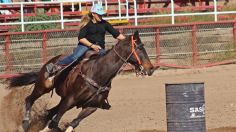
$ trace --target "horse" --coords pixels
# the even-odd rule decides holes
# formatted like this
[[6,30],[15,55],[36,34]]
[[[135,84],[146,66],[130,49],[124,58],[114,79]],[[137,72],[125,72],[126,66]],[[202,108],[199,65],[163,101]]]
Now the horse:
[[151,76],[155,69],[151,62],[149,58],[142,42],[139,36],[139,32],[137,31],[132,35],[126,36],[125,40],[121,40],[109,50],[107,52],[104,56],[94,56],[87,60],[79,63],[75,63],[74,66],[70,66],[60,72],[55,76],[53,80],[45,78],[44,74],[46,70],[46,65],[50,63],[54,63],[62,57],[61,55],[55,57],[50,60],[41,68],[39,72],[33,72],[25,73],[19,76],[10,79],[10,89],[14,88],[17,86],[23,86],[31,84],[35,85],[33,90],[31,94],[25,98],[25,110],[24,117],[22,123],[22,127],[26,132],[30,126],[31,110],[32,106],[37,99],[43,95],[50,92],[55,88],[56,93],[61,97],[59,104],[52,108],[48,110],[48,114],[47,117],[49,121],[46,126],[42,131],[42,132],[54,129],[59,129],[58,124],[64,113],[74,107],[82,108],[81,112],[78,115],[73,121],[69,123],[69,126],[66,130],[66,132],[70,132],[79,125],[80,121],[96,111],[99,108],[103,108],[104,103],[105,104],[109,102],[107,100],[112,80],[118,73],[123,65],[128,63],[133,65],[136,73]]

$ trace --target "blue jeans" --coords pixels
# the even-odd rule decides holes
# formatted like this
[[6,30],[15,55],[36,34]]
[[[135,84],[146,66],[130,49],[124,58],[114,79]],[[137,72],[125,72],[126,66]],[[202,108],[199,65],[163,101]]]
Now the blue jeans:
[[[78,45],[74,51],[71,55],[67,56],[61,60],[60,60],[56,63],[59,65],[67,65],[78,59],[84,55],[90,48],[82,44],[78,44]],[[100,49],[99,51],[99,55],[101,55],[101,56],[105,54],[105,50],[104,49]]]

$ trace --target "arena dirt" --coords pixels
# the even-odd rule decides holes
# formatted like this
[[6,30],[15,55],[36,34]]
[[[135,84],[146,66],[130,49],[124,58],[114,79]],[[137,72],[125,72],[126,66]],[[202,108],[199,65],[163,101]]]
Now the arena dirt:
[[[165,88],[164,89],[165,83],[205,82],[206,119],[206,125],[209,132],[236,132],[236,67],[235,63],[230,65],[226,65],[199,69],[179,69],[157,70],[152,77],[137,77],[133,74],[124,75],[120,75],[114,79],[109,97],[109,100],[112,106],[111,110],[99,110],[81,122],[80,126],[75,129],[76,131],[85,132],[166,132],[166,121]],[[8,85],[1,84],[0,102],[1,100],[0,130],[6,132],[13,132],[17,131],[18,127],[21,123],[22,117],[22,110],[25,98],[32,90],[31,86],[16,89],[12,91],[4,89]],[[59,97],[54,94],[52,98],[50,96],[51,93],[46,95],[35,103],[32,114],[33,114],[33,125],[30,130],[33,132],[43,127],[39,122],[46,109],[50,108],[58,103]],[[71,121],[76,117],[80,109],[73,109],[65,114],[60,123],[60,127],[63,128],[66,123]]]

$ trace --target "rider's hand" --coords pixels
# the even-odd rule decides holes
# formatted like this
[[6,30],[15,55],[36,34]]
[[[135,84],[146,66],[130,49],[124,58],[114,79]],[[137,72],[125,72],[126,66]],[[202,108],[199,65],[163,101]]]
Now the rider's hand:
[[94,44],[90,47],[97,52],[100,52],[98,51],[102,48],[98,45],[94,45]]

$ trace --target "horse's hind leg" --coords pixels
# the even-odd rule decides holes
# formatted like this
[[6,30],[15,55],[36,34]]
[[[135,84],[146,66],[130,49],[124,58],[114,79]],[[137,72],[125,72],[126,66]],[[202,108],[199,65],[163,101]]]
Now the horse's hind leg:
[[24,131],[27,131],[29,127],[31,115],[31,110],[32,106],[36,100],[44,94],[50,91],[42,87],[38,87],[38,85],[35,85],[33,92],[25,99],[25,112],[22,123],[22,128],[23,126]]
[[69,126],[66,130],[65,132],[72,132],[74,129],[75,128],[78,126],[81,121],[82,120],[93,113],[97,110],[97,108],[91,107],[85,107],[87,108],[82,108],[82,110],[77,117],[78,118],[76,118],[71,122]]

